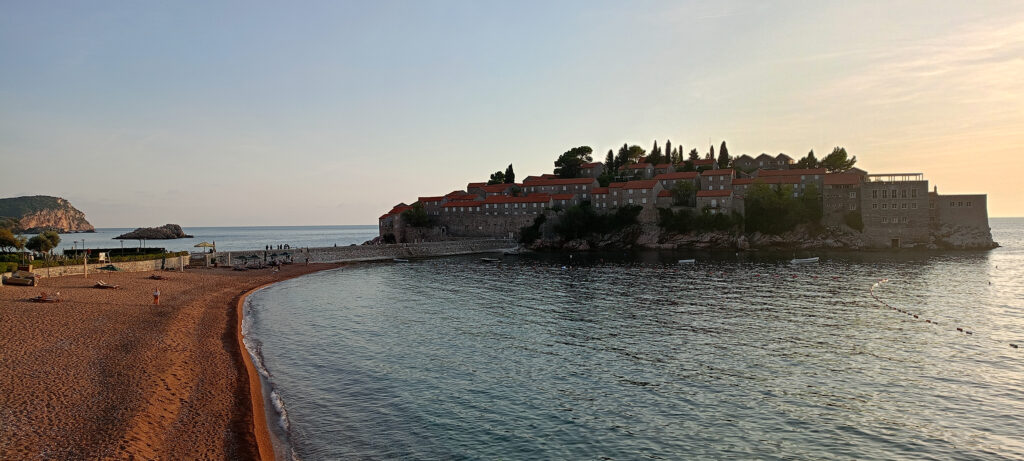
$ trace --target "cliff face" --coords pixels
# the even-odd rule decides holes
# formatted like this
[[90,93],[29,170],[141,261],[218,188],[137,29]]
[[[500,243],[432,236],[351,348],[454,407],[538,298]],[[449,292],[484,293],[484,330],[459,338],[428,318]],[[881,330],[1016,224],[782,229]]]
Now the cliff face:
[[84,213],[71,205],[67,200],[58,197],[44,196],[29,196],[4,199],[0,199],[0,216],[9,217],[15,223],[14,227],[21,232],[33,233],[45,230],[56,230],[60,232],[92,232],[96,230],[86,219]]

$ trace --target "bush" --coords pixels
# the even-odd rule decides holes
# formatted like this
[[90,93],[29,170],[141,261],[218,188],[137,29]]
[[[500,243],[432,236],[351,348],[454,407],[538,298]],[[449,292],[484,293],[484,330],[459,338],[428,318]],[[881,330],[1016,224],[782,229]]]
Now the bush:
[[800,197],[793,197],[793,186],[786,185],[776,188],[760,183],[755,183],[746,194],[745,218],[746,232],[761,232],[767,234],[778,234],[792,229],[800,224],[819,224],[822,214],[820,195],[815,186],[809,185]]
[[743,224],[743,216],[736,212],[731,214],[711,213],[709,208],[702,210],[699,214],[695,214],[688,210],[682,210],[675,212],[667,208],[659,208],[659,226],[668,231],[679,233],[685,233],[693,231],[722,231],[738,229]]
[[862,216],[859,211],[849,211],[844,217],[844,221],[846,225],[853,229],[857,230],[858,232],[862,232],[864,227]]
[[638,216],[643,207],[634,205],[620,207],[612,214],[598,214],[591,206],[589,201],[580,204],[568,207],[559,217],[559,221],[554,225],[554,231],[566,240],[571,240],[581,238],[591,234],[599,234],[612,232],[636,223]]
[[17,269],[18,263],[14,262],[0,262],[0,273],[8,272],[12,272]]
[[519,241],[524,244],[529,245],[541,237],[540,227],[546,222],[546,215],[541,214],[534,218],[534,221],[532,225],[522,227],[520,231],[520,237]]

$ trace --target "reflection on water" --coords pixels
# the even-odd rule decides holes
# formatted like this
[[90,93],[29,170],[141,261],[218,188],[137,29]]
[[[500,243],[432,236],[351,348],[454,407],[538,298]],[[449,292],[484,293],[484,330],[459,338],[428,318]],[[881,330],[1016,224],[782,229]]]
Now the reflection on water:
[[[677,266],[678,253],[507,256],[501,264],[483,264],[473,257],[434,259],[402,264],[374,264],[314,274],[270,287],[254,297],[253,336],[262,341],[266,365],[290,415],[293,447],[303,459],[389,458],[663,458],[1018,459],[1024,457],[1020,430],[1024,409],[1019,390],[1024,377],[1024,352],[1007,344],[1024,342],[1024,221],[993,220],[993,234],[1004,247],[990,252],[822,254],[821,264],[795,267],[784,263],[794,254],[730,253],[688,253],[698,264]],[[888,304],[920,314],[917,320],[875,303],[867,290],[880,278],[892,280],[875,291]],[[955,331],[958,324],[975,332],[971,336]]]

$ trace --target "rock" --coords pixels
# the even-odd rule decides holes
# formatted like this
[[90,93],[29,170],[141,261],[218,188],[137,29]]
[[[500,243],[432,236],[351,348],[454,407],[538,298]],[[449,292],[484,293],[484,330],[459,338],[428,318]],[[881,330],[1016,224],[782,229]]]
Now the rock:
[[7,217],[6,222],[10,223],[13,230],[28,233],[35,233],[47,230],[55,230],[61,233],[76,232],[95,232],[94,228],[85,218],[84,213],[74,207],[66,200],[60,197],[44,196],[25,196],[12,198],[0,199],[0,217]]
[[185,234],[180,226],[175,224],[165,224],[164,226],[149,228],[138,228],[133,231],[120,235],[114,239],[130,239],[153,240],[167,239],[188,238],[192,238],[192,235]]
[[737,249],[745,251],[750,249],[750,243],[746,236],[742,235],[736,239],[736,243],[735,245]]

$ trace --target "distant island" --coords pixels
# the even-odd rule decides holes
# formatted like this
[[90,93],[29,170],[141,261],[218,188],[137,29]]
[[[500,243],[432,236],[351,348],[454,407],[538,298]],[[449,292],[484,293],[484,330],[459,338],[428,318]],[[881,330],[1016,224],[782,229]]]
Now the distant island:
[[133,231],[114,237],[114,239],[149,240],[161,240],[185,238],[192,238],[193,236],[184,233],[180,225],[174,224],[167,224],[158,227],[138,228]]
[[9,230],[15,233],[39,233],[52,230],[61,233],[86,232],[95,232],[95,228],[86,220],[84,213],[73,206],[64,198],[42,195],[0,199],[0,228]]
[[465,188],[396,205],[379,218],[379,236],[366,244],[418,242],[466,238],[511,238],[530,248],[578,250],[624,248],[713,248],[745,250],[755,248],[805,249],[818,248],[851,249],[913,248],[928,249],[989,249],[998,246],[992,239],[987,212],[986,194],[942,195],[919,173],[871,174],[855,166],[857,159],[840,146],[819,160],[813,150],[798,161],[784,153],[731,156],[724,140],[716,156],[714,145],[703,157],[695,148],[687,152],[667,141],[662,149],[656,141],[649,152],[634,144],[608,151],[603,162],[594,162],[590,146],[574,147],[556,158],[553,172],[528,177],[517,183],[512,165],[490,175],[489,181],[471,182]]

